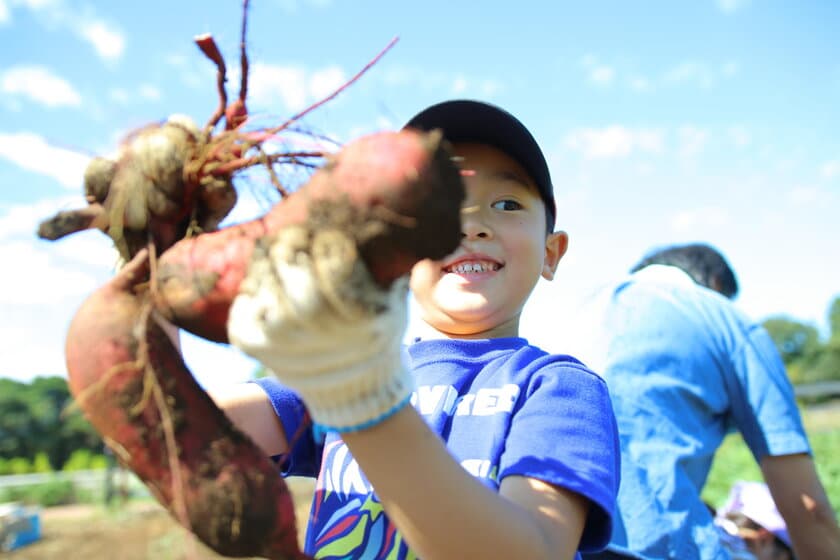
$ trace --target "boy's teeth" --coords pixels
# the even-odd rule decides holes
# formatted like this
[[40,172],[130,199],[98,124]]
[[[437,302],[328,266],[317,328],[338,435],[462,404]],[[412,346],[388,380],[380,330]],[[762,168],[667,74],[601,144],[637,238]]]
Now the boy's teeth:
[[460,263],[451,267],[451,272],[462,274],[467,273],[477,273],[495,270],[495,266],[490,263],[477,263]]

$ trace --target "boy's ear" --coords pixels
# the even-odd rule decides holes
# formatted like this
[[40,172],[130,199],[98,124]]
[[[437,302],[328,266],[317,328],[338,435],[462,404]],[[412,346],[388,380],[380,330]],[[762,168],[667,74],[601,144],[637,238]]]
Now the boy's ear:
[[546,239],[545,256],[542,273],[542,277],[548,280],[553,280],[558,263],[564,255],[568,247],[568,234],[563,231],[560,231],[549,234]]

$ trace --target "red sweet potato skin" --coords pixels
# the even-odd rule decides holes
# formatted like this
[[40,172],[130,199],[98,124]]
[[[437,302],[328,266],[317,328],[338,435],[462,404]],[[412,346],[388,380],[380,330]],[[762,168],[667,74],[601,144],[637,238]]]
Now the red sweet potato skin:
[[210,340],[227,343],[226,324],[230,305],[245,274],[256,238],[276,232],[285,225],[305,223],[315,227],[338,227],[354,235],[360,254],[377,282],[383,286],[408,273],[417,261],[428,258],[439,259],[454,251],[461,239],[460,210],[464,189],[459,171],[452,161],[448,145],[437,132],[400,131],[370,135],[349,144],[313,175],[306,185],[279,203],[266,215],[257,220],[178,242],[161,256],[156,272],[157,284],[155,305],[162,315],[180,327]]
[[277,467],[249,438],[237,430],[193,378],[168,336],[146,312],[150,307],[143,296],[134,294],[132,274],[137,271],[134,263],[85,301],[71,322],[66,343],[66,356],[70,388],[78,404],[123,464],[137,474],[174,517],[220,554],[236,557],[303,558],[298,548],[293,503]]

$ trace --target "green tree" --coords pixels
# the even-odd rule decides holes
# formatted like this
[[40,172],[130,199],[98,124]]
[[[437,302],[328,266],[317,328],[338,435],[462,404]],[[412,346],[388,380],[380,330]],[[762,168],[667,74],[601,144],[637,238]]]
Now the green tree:
[[813,359],[820,350],[821,346],[817,329],[813,326],[784,317],[775,317],[765,320],[763,325],[773,340],[780,353],[785,365],[806,362]]
[[32,466],[30,462],[27,458],[21,457],[16,457],[9,460],[8,465],[9,474],[17,475],[20,474],[27,474],[32,472]]
[[72,453],[68,460],[63,464],[63,470],[68,471],[86,470],[90,468],[93,455],[91,451],[87,449],[78,449]]
[[830,329],[830,338],[833,340],[840,339],[840,296],[834,297],[834,299],[829,308],[828,317]]
[[9,459],[17,457],[33,458],[37,449],[38,427],[30,406],[25,384],[7,379],[0,379],[0,456]]
[[810,368],[805,371],[803,377],[803,382],[832,381],[840,380],[840,333],[829,340],[815,358]]
[[840,296],[836,296],[829,306],[827,315],[830,331],[828,342],[824,344],[805,375],[805,381],[819,381],[840,380]]
[[72,400],[66,380],[61,377],[40,377],[27,384],[8,379],[0,379],[0,458],[21,457],[33,462],[38,452],[46,454],[47,461],[55,468],[60,468],[74,450],[82,448],[98,451],[102,449],[101,438],[77,408],[70,407]]
[[47,454],[42,451],[37,453],[36,454],[32,466],[33,472],[40,473],[51,472],[53,469],[47,456]]

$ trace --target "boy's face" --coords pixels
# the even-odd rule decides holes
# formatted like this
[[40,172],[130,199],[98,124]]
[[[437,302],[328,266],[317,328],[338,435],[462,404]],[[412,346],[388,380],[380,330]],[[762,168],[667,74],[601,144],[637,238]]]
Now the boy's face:
[[484,338],[517,335],[519,318],[525,301],[541,276],[550,280],[567,247],[567,236],[563,231],[546,235],[545,209],[536,186],[522,167],[503,152],[483,144],[459,143],[454,145],[454,151],[460,157],[466,189],[466,198],[462,207],[462,242],[454,253],[440,261],[424,260],[415,265],[411,275],[411,289],[421,309],[422,319],[439,332],[452,336]]

